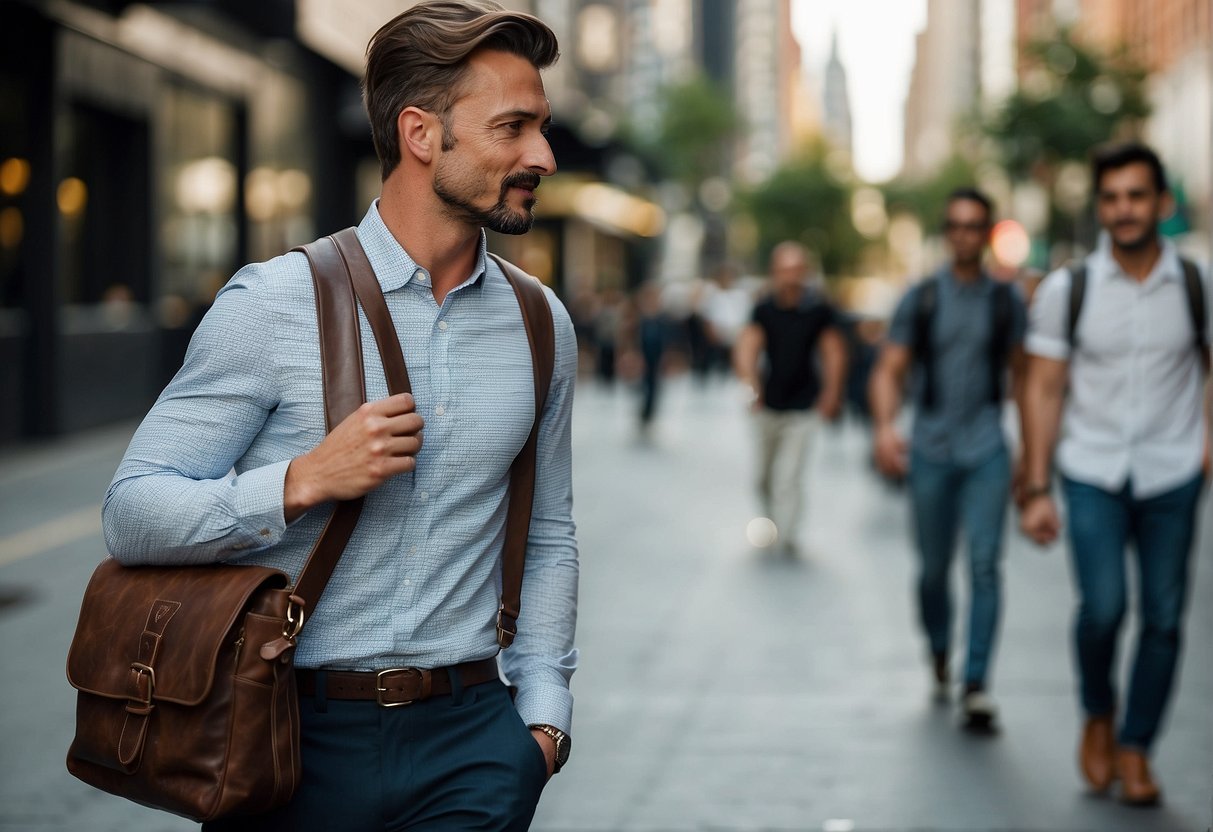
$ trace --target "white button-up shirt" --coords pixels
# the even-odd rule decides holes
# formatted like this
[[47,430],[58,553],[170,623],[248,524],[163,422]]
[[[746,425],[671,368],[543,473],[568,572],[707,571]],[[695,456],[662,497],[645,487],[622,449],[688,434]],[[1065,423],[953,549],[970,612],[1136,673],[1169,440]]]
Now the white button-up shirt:
[[[1087,260],[1087,285],[1072,352],[1068,337],[1070,270],[1062,268],[1047,276],[1033,300],[1026,348],[1029,353],[1069,363],[1070,387],[1057,454],[1057,467],[1066,477],[1115,492],[1129,483],[1134,496],[1140,499],[1162,494],[1191,480],[1200,470],[1206,433],[1203,411],[1204,381],[1179,257],[1171,241],[1162,240],[1162,254],[1145,282],[1127,275],[1113,259],[1106,233]],[[1213,299],[1205,277],[1206,305]]]

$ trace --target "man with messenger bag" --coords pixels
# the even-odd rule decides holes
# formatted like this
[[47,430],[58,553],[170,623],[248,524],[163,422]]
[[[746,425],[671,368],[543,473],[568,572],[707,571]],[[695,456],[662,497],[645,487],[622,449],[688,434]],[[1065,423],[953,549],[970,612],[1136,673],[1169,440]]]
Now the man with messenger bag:
[[[137,795],[131,798],[199,818],[212,830],[527,829],[546,780],[569,755],[578,561],[572,516],[570,431],[576,352],[570,317],[552,292],[486,252],[485,227],[510,235],[529,231],[539,181],[557,167],[545,136],[551,113],[539,73],[559,56],[555,35],[538,19],[483,0],[418,3],[383,27],[370,42],[364,91],[383,178],[382,193],[356,229],[240,271],[224,288],[193,339],[184,365],[140,426],[105,497],[104,529],[119,581],[159,566],[164,573],[204,574],[227,563],[289,575],[281,637],[252,639],[249,628],[273,617],[254,608],[231,646],[235,663],[293,658],[299,725],[300,780],[267,813],[202,815]],[[131,684],[119,752],[128,770],[166,753],[154,734],[157,715],[193,700],[160,695],[176,683],[162,665],[173,656],[174,622],[188,621],[190,600],[165,597],[165,604],[131,611],[143,633],[127,673]],[[326,305],[323,272],[346,269],[364,316],[334,312]],[[306,585],[298,578],[318,538],[349,536],[327,565],[332,575]],[[95,673],[78,631],[68,672],[83,697]],[[364,364],[365,398],[333,411],[334,388]],[[324,339],[361,338],[361,360],[329,362]],[[87,765],[74,745],[68,767]]]

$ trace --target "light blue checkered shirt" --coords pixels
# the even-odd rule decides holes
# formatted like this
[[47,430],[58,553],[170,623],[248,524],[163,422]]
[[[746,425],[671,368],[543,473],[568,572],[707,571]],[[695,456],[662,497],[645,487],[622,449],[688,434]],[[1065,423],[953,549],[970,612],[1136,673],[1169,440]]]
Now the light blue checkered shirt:
[[[437,667],[494,656],[509,466],[526,439],[535,413],[531,356],[517,301],[500,268],[487,257],[483,234],[474,274],[437,305],[427,275],[391,236],[373,203],[357,230],[397,327],[426,437],[414,473],[398,476],[367,496],[360,521],[317,607],[307,619],[296,656],[297,666],[371,670],[397,666]],[[296,576],[330,512],[328,506],[314,509],[288,527],[283,518],[283,484],[289,461],[316,446],[324,436],[320,359],[312,280],[305,255],[292,253],[241,269],[222,290],[192,340],[184,364],[139,427],[106,495],[102,518],[109,551],[124,564],[196,564],[229,560],[273,566]],[[537,478],[516,644],[501,654],[502,671],[519,689],[516,705],[525,721],[570,730],[572,701],[568,683],[578,661],[573,642],[576,615],[578,559],[572,515],[570,428],[577,352],[569,315],[549,289],[556,330],[555,371],[538,438]],[[361,322],[368,400],[388,396],[383,369],[366,317]]]

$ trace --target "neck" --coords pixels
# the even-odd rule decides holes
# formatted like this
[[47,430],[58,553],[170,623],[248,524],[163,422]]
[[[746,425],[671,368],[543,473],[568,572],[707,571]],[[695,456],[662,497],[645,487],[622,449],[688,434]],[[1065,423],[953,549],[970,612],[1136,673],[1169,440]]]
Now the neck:
[[1153,270],[1161,255],[1162,249],[1157,236],[1152,236],[1149,241],[1138,247],[1124,248],[1112,242],[1111,253],[1114,260],[1127,275],[1139,281],[1145,281]]
[[431,191],[427,188],[411,187],[401,179],[391,177],[384,183],[379,202],[379,213],[390,233],[416,263],[430,274],[435,299],[440,303],[447,293],[470,276],[475,265],[480,237],[480,227],[452,221],[436,198],[418,197]]
[[954,261],[951,266],[951,270],[954,277],[961,282],[969,283],[977,281],[980,277],[982,272],[981,267],[981,262],[979,260],[967,262]]

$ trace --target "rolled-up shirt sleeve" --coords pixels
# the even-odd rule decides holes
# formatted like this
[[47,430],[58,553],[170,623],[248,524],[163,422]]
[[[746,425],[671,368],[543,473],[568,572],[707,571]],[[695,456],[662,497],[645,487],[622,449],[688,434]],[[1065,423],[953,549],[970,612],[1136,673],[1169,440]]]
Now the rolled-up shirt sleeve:
[[274,318],[258,295],[258,266],[242,268],[220,293],[193,336],[183,366],[158,399],[134,435],[102,504],[103,528],[110,553],[123,564],[198,564],[225,560],[276,544],[284,531],[283,486],[289,459],[236,473],[235,466],[247,450],[278,401],[278,374],[273,360]]
[[570,733],[573,701],[569,683],[579,657],[574,646],[579,568],[572,508],[571,424],[577,355],[575,338],[570,318],[562,305],[549,290],[548,299],[553,311],[556,339],[555,365],[551,387],[542,417],[537,442],[536,484],[522,591],[518,635],[513,645],[501,653],[502,670],[517,690],[515,705],[526,724],[548,724]]
[[1037,289],[1030,310],[1029,327],[1024,349],[1030,354],[1059,361],[1069,361],[1071,350],[1068,331],[1069,297],[1071,281],[1070,271],[1063,268],[1055,271],[1046,277]]

